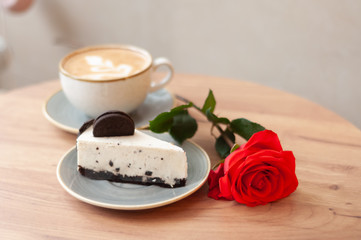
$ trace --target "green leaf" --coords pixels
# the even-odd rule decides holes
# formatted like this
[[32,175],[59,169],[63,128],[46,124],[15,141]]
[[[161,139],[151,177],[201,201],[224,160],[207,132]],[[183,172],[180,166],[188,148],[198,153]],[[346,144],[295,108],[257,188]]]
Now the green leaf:
[[183,110],[183,111],[176,115],[173,119],[172,125],[169,131],[170,134],[177,142],[182,143],[187,139],[193,137],[198,127],[197,123],[195,119],[189,115],[187,110]]
[[229,124],[230,122],[230,120],[226,118],[222,117],[222,118],[217,117],[214,113],[212,113],[210,108],[208,109],[207,109],[205,113],[207,117],[207,119],[215,124],[219,124],[217,123],[224,124]]
[[167,132],[170,128],[172,124],[174,115],[169,112],[164,112],[160,114],[155,118],[155,119],[149,122],[149,126],[150,130],[156,133],[160,133]]
[[205,113],[207,117],[208,120],[212,122],[215,122],[216,121],[218,117],[214,114],[211,112],[211,108],[210,108],[206,110]]
[[208,96],[207,97],[202,108],[202,112],[206,113],[207,110],[210,109],[210,112],[213,112],[215,108],[216,104],[216,101],[214,96],[212,90],[209,90]]
[[230,151],[230,153],[231,153],[238,149],[239,147],[240,149],[240,145],[236,144],[234,144]]
[[188,102],[190,103],[186,104],[175,107],[173,109],[172,108],[170,112],[173,113],[180,112],[185,109],[189,108],[193,106],[193,103],[192,102]]
[[217,123],[225,124],[229,124],[230,122],[231,121],[227,118],[223,117],[219,118],[218,118],[216,122]]
[[[220,157],[224,158],[228,156],[230,154],[231,146],[229,146],[222,136],[221,134],[216,140],[215,146],[216,150],[220,156]],[[235,143],[235,136],[232,132],[227,129],[224,133],[229,139],[232,143]]]
[[169,112],[164,112],[160,114],[155,118],[149,122],[149,129],[154,132],[157,133],[161,133],[169,131],[171,127],[173,122],[173,118],[177,115],[182,113],[183,110],[193,106],[193,102],[188,104],[179,106],[174,108]]
[[231,120],[230,126],[232,131],[242,137],[247,140],[249,140],[254,133],[265,130],[265,128],[259,124],[257,123],[255,123],[243,118],[239,118],[232,121]]

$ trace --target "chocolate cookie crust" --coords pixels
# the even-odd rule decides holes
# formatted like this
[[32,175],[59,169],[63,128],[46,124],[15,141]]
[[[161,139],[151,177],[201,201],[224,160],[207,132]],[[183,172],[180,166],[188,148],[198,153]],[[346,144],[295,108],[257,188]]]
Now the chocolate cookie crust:
[[181,187],[185,186],[186,182],[186,178],[178,179],[174,179],[176,183],[172,186],[168,184],[165,183],[162,179],[158,177],[142,176],[130,176],[118,174],[118,175],[108,171],[101,171],[97,172],[93,170],[84,168],[82,166],[78,166],[78,170],[82,175],[92,179],[99,180],[107,180],[113,182],[129,183],[145,185],[157,185],[162,187],[171,188]]

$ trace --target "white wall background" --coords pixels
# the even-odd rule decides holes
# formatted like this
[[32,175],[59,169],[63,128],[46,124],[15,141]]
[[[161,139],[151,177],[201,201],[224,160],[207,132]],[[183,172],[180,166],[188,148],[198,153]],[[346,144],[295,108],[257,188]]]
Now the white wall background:
[[115,43],[133,44],[147,49],[155,56],[167,56],[173,63],[177,72],[222,76],[251,81],[291,92],[316,102],[336,112],[361,128],[361,1],[356,0],[200,0],[45,0],[37,0],[27,12],[20,14],[5,13],[5,31],[3,21],[0,34],[6,35],[7,41],[11,48],[11,63],[7,69],[1,73],[0,87],[12,88],[57,78],[57,65],[62,56],[76,48],[92,44]]

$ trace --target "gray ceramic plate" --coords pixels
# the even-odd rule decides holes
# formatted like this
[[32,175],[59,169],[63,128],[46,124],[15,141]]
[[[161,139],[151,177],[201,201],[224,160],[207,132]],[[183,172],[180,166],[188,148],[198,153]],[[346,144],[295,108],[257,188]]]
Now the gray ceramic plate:
[[[181,147],[186,151],[188,162],[188,177],[186,186],[177,188],[164,188],[157,186],[146,186],[134,184],[120,183],[115,183],[103,180],[93,180],[82,176],[77,170],[77,159],[76,148],[74,147],[65,154],[60,161],[57,168],[57,176],[60,183],[66,191],[76,198],[87,203],[98,206],[107,208],[125,210],[136,210],[153,208],[173,203],[186,197],[198,190],[206,182],[210,169],[210,161],[208,155],[201,147],[190,141],[185,141]],[[171,137],[167,134],[157,134],[145,132],[160,139],[174,143]]]
[[[45,103],[43,107],[43,112],[46,118],[53,124],[57,127],[71,133],[77,134],[79,129],[82,125],[82,124],[90,119],[89,117],[74,107],[67,99],[64,94],[62,89],[51,96]],[[142,127],[148,125],[148,122],[153,119],[158,115],[163,112],[168,111],[174,106],[175,102],[174,97],[167,89],[162,89],[152,93],[149,93],[143,104],[134,112],[130,114],[135,123],[137,128]]]

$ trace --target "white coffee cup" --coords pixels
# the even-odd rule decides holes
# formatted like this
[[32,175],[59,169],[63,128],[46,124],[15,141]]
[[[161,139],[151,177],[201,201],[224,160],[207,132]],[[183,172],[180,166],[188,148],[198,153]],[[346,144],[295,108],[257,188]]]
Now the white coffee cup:
[[[80,49],[73,52],[64,57],[60,62],[59,67],[59,75],[63,91],[68,100],[78,109],[91,117],[95,117],[109,110],[119,110],[128,113],[130,113],[137,109],[144,101],[149,92],[153,92],[162,88],[171,81],[174,71],[172,65],[166,58],[157,58],[153,61],[151,55],[145,50],[138,47],[127,45],[103,45],[99,46],[92,46]],[[165,66],[168,72],[166,76],[158,82],[152,81],[152,74],[159,66]]]

